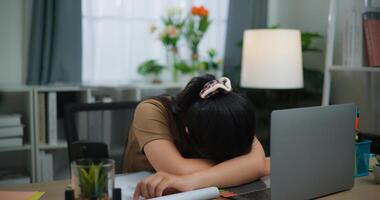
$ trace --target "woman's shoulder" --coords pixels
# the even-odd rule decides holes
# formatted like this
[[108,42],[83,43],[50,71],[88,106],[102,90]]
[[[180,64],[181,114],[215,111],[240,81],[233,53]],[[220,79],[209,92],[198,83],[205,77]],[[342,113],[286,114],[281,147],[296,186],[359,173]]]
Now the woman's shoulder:
[[[168,114],[167,109],[163,102],[159,99],[154,98],[150,98],[144,100],[139,103],[136,109],[136,112],[139,112],[147,114],[158,113],[166,115]],[[166,97],[166,96],[162,98],[167,98],[167,99],[170,103],[170,97]]]

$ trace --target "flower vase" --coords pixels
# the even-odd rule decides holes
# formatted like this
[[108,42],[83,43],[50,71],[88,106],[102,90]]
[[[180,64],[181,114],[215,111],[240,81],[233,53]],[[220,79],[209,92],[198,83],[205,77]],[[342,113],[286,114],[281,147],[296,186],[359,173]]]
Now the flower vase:
[[197,52],[197,51],[193,52],[192,52],[191,56],[191,60],[193,65],[197,62],[198,62],[199,56]]
[[173,82],[178,82],[178,72],[176,68],[175,69],[175,64],[178,60],[179,59],[178,50],[176,47],[170,47],[172,48],[167,48],[167,50],[166,61],[168,66],[171,70],[172,74],[172,78]]

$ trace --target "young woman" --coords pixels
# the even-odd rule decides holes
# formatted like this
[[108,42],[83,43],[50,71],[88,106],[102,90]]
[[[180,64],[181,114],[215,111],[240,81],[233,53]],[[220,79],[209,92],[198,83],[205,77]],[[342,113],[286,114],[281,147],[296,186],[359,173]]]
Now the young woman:
[[185,191],[212,186],[224,187],[233,186],[249,182],[269,174],[269,169],[262,146],[255,136],[255,116],[254,109],[249,100],[232,90],[230,80],[224,77],[217,80],[214,76],[207,75],[193,78],[179,94],[173,97],[165,96],[159,96],[141,102],[136,109],[133,122],[129,134],[124,167],[124,172],[147,171],[156,171],[156,174],[140,182],[135,191],[134,197],[136,200],[140,196],[147,198],[161,196],[169,191]]

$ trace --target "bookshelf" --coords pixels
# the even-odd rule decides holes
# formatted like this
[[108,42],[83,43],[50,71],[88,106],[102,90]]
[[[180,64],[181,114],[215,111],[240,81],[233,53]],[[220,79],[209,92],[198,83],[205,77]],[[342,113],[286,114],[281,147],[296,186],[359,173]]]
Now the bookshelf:
[[31,151],[32,146],[28,144],[26,145],[25,145],[17,147],[18,146],[14,147],[8,147],[0,148],[0,152],[8,152],[23,151]]
[[67,148],[67,144],[66,141],[58,141],[58,143],[53,145],[49,144],[39,144],[39,150],[48,150],[61,149],[65,149]]
[[[380,11],[380,7],[375,5],[374,1],[379,4],[378,0],[346,0],[343,2],[336,0],[330,0],[329,9],[328,24],[326,46],[326,52],[324,76],[324,83],[323,90],[322,105],[329,105],[331,96],[331,83],[333,78],[332,73],[335,72],[357,72],[364,73],[369,81],[372,73],[380,72],[380,68],[372,67],[367,66],[364,56],[364,45],[362,21],[362,13],[370,11]],[[342,53],[340,55],[335,51],[341,46]],[[340,62],[336,60],[342,60]]]
[[[10,114],[13,113],[17,113],[21,115],[21,124],[24,126],[23,131],[23,146],[2,147],[0,148],[1,170],[16,169],[16,173],[20,172],[21,177],[13,178],[15,177],[6,178],[1,180],[2,184],[7,182],[11,184],[14,183],[24,183],[36,181],[35,156],[34,126],[33,115],[34,111],[33,104],[33,92],[31,87],[18,85],[1,85],[0,90],[2,93],[2,102],[0,105],[0,113]],[[17,179],[25,179],[21,182],[14,181]],[[16,160],[13,158],[19,158]]]
[[334,66],[330,66],[329,69],[331,71],[350,71],[367,72],[380,72],[380,68],[366,67],[362,66],[354,67],[342,66],[332,65]]
[[34,138],[36,142],[35,149],[36,147],[36,157],[37,181],[48,181],[62,179],[69,177],[67,146],[64,133],[63,120],[64,107],[68,104],[73,103],[85,103],[90,102],[89,97],[90,89],[80,86],[72,86],[55,85],[51,86],[39,86],[33,87],[34,109],[35,133]]
[[[1,85],[0,90],[3,94],[3,101],[0,107],[0,113],[18,113],[22,115],[22,121],[25,126],[25,137],[23,146],[8,147],[0,148],[0,158],[2,161],[0,164],[0,169],[6,169],[14,167],[25,168],[30,176],[30,182],[37,182],[53,180],[69,179],[67,144],[63,132],[63,118],[62,111],[64,106],[68,103],[90,103],[107,100],[116,101],[139,101],[147,97],[163,93],[170,94],[175,94],[186,85],[182,83],[166,83],[155,85],[144,83],[136,83],[127,85],[110,85],[86,86],[64,85],[38,86],[25,86]],[[41,140],[42,132],[46,136],[50,134],[48,126],[48,115],[52,113],[47,109],[49,97],[46,97],[50,94],[54,95],[53,102],[57,111],[53,112],[57,128],[57,141],[50,143],[47,137]],[[110,149],[110,157],[123,154],[124,147],[120,144],[112,143]],[[43,177],[46,170],[45,165],[48,164],[41,161],[41,157],[47,156],[50,163],[52,161],[50,175]],[[47,115],[41,118],[41,108]],[[14,166],[12,164],[16,158],[24,158],[18,159]],[[45,131],[41,128],[45,126]],[[0,185],[2,184],[0,179]]]

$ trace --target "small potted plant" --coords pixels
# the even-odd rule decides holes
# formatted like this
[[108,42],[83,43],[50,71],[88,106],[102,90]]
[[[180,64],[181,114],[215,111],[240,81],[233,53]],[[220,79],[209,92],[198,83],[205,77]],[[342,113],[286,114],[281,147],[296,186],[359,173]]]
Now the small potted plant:
[[160,74],[161,74],[164,68],[164,66],[160,64],[155,60],[153,59],[149,59],[151,60],[148,60],[139,65],[138,70],[138,74],[139,74],[145,77],[146,81],[148,82],[157,84],[162,82],[160,78]]
[[190,81],[190,79],[194,76],[197,69],[195,65],[189,64],[185,61],[184,60],[180,60],[174,64],[175,72],[176,70],[179,74],[179,80],[182,82],[186,82]]
[[88,200],[92,199],[101,200],[108,200],[112,199],[112,190],[114,186],[114,161],[110,159],[101,159],[97,160],[91,159],[82,159],[71,162],[71,184],[74,190],[75,199],[82,200]]
[[375,182],[378,184],[380,184],[380,155],[376,155],[376,158],[377,162],[373,167],[373,171]]

